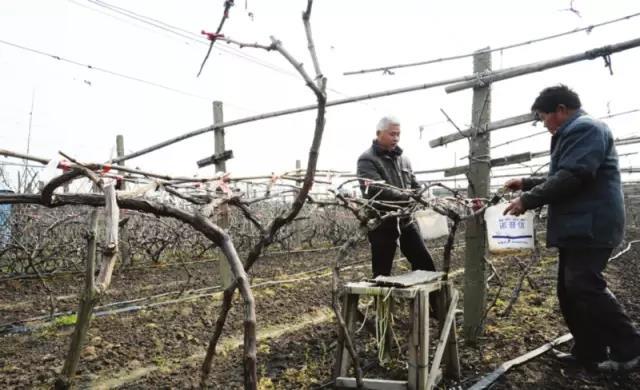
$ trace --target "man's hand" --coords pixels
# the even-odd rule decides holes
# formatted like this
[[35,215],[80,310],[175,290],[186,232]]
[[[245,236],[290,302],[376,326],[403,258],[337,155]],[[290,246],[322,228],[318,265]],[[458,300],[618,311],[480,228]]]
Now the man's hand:
[[511,179],[505,182],[504,187],[513,191],[522,190],[523,186],[523,180],[520,178],[516,179]]
[[519,197],[512,200],[511,201],[504,211],[503,215],[511,214],[510,215],[518,216],[522,214],[526,211],[520,197]]

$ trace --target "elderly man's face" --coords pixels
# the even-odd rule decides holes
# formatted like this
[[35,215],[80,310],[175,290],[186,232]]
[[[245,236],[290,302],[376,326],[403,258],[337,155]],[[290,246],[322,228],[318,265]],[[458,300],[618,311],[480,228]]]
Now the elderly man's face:
[[545,113],[541,111],[536,112],[538,118],[543,122],[545,126],[551,134],[555,134],[559,127],[560,127],[569,119],[571,115],[575,110],[570,110],[565,106],[561,104],[557,108],[554,112],[549,113]]
[[385,150],[393,150],[397,145],[399,141],[400,137],[400,125],[391,125],[385,130],[379,131],[377,135],[377,142],[380,147]]

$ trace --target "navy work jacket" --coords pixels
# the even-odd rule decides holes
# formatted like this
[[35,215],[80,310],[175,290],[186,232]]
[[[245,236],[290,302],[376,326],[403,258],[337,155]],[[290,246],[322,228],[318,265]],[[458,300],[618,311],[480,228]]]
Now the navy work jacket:
[[581,179],[581,186],[569,196],[550,202],[548,208],[547,245],[551,247],[584,247],[613,248],[620,244],[624,236],[625,215],[624,204],[617,153],[611,131],[605,123],[589,116],[583,110],[579,110],[560,127],[551,139],[551,158],[549,176],[553,175],[560,170],[567,170]]

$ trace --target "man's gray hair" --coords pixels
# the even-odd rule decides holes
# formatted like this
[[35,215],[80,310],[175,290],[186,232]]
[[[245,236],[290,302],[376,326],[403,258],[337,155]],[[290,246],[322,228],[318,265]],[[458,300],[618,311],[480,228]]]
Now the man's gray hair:
[[376,130],[378,132],[387,130],[390,126],[395,125],[400,125],[399,121],[396,117],[392,116],[386,116],[382,118],[381,118],[377,125]]

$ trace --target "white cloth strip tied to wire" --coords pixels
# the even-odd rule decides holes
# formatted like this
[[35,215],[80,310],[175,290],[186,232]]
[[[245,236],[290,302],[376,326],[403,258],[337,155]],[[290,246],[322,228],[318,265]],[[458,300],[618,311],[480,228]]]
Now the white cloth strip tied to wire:
[[160,187],[160,183],[157,181],[152,181],[130,191],[117,191],[118,197],[121,198],[130,198],[143,197],[146,193],[156,191]]
[[47,183],[57,175],[57,171],[59,163],[59,158],[53,157],[46,165],[42,171],[40,171],[38,178],[39,181],[45,184]]
[[200,211],[202,215],[208,218],[213,216],[215,211],[219,206],[219,205],[225,201],[225,199],[223,198],[213,198],[210,202],[203,206]]

